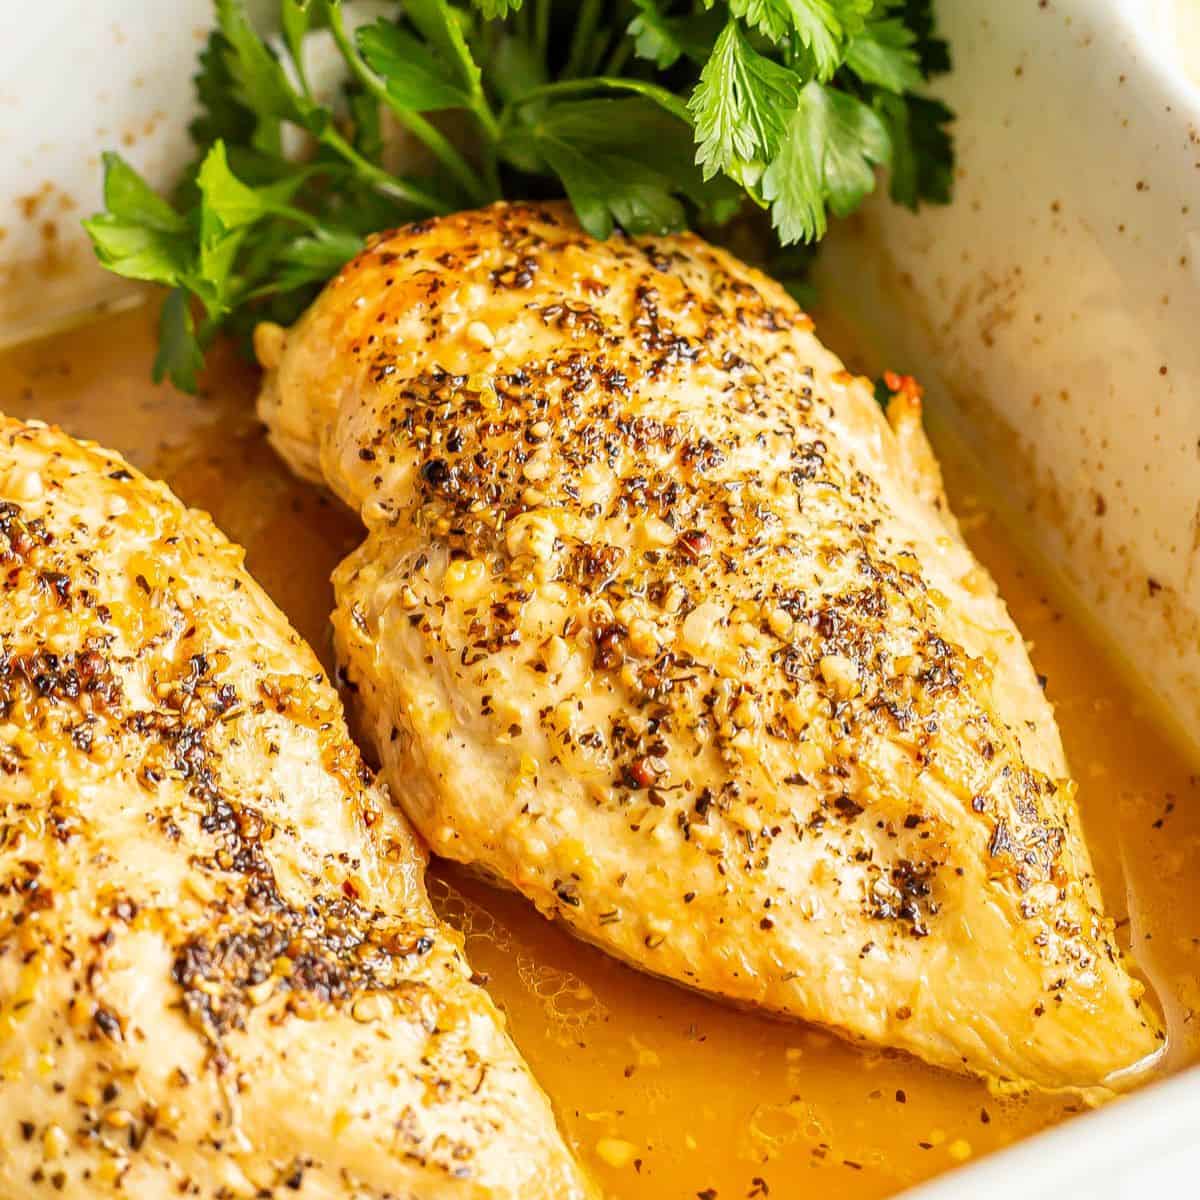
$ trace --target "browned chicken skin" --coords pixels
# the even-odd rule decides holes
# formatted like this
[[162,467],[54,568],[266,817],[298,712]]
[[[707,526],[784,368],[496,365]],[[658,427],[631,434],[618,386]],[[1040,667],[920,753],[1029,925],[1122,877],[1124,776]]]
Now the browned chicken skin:
[[40,424],[0,419],[0,1011],[0,1197],[283,1198],[318,1200],[580,1200],[591,1195],[555,1129],[549,1105],[512,1046],[487,995],[471,979],[458,936],[437,919],[424,892],[424,851],[351,745],[336,696],[312,653],[242,567],[242,553],[197,513],[113,455]]
[[561,206],[504,205],[405,228],[378,239],[337,277],[294,329],[260,328],[257,347],[268,372],[260,405],[276,446],[301,474],[324,480],[364,518],[367,540],[337,571],[336,635],[345,673],[386,772],[433,849],[507,882],[582,936],[643,969],[742,1003],[824,1023],[850,1036],[904,1049],[943,1066],[1052,1087],[1095,1085],[1152,1054],[1161,1038],[1103,916],[1054,719],[1007,611],[949,515],[912,391],[897,397],[886,421],[866,381],[851,377],[813,335],[811,322],[777,285],[696,238],[590,240]]

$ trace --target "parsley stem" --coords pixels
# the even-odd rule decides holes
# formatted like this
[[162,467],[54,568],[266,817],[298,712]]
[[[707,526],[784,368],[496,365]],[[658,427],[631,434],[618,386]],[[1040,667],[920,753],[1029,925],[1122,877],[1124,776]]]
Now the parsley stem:
[[497,169],[498,147],[502,136],[501,123],[497,118],[487,97],[481,86],[476,86],[473,90],[473,95],[470,107],[483,132],[481,151],[490,199],[495,200],[502,198],[502,190]]
[[468,196],[477,203],[483,203],[489,198],[475,171],[463,156],[444,135],[423,116],[400,105],[362,59],[346,33],[340,6],[330,5],[328,9],[330,31],[338,48],[354,75],[367,91],[395,114],[400,123],[422,142],[453,175]]
[[653,100],[670,113],[691,124],[691,118],[686,105],[677,95],[656,84],[634,78],[604,75],[577,79],[562,79],[531,88],[509,103],[506,114],[532,101],[552,97],[602,90],[628,91],[645,96]]
[[499,140],[501,136],[500,124],[492,110],[485,95],[481,91],[472,105],[472,111],[479,121],[489,142],[494,146]]
[[480,155],[485,181],[486,200],[495,201],[503,198],[503,189],[498,170],[498,149],[502,134],[500,124],[487,98],[482,89],[478,89],[472,102],[471,109],[483,131],[483,136],[480,140]]
[[404,110],[388,100],[385,89],[380,97],[396,115],[403,125],[426,145],[452,174],[470,198],[478,203],[488,200],[486,189],[482,187],[477,173],[467,160],[439,130],[421,114],[410,110]]
[[628,37],[622,37],[615,46],[610,57],[604,67],[603,74],[607,76],[616,75],[622,70],[632,50],[632,44]]
[[504,194],[498,167],[497,141],[491,140],[482,150],[482,164],[491,201],[496,201],[504,198]]
[[323,227],[322,222],[311,213],[287,204],[270,204],[267,210],[275,215],[301,224],[314,232],[320,231]]
[[313,95],[303,56],[303,49],[301,45],[292,46],[289,41],[289,55],[302,93],[307,100],[313,100]]
[[329,128],[321,135],[321,141],[341,155],[367,180],[380,190],[388,193],[427,212],[440,215],[452,212],[454,206],[441,199],[390,173],[363,157],[334,128]]
[[551,5],[550,0],[536,0],[535,15],[535,43],[541,60],[545,63],[547,59],[549,40],[550,17]]
[[596,34],[596,29],[601,7],[601,0],[582,0],[579,15],[575,24],[567,63],[562,73],[563,77],[574,77],[580,75],[585,68],[585,58],[589,53]]

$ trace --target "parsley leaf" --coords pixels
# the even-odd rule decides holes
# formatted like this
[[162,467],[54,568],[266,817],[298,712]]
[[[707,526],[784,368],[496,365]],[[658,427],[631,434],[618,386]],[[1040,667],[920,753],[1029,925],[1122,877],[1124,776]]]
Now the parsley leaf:
[[177,286],[169,292],[160,310],[158,350],[152,368],[152,377],[156,383],[168,378],[180,389],[191,392],[196,391],[197,377],[204,364],[203,350],[197,337],[187,289]]
[[830,209],[837,216],[847,216],[875,186],[875,166],[888,164],[891,154],[891,144],[884,123],[870,107],[849,93],[818,84],[811,84],[806,87],[803,100],[808,109],[816,132],[812,137],[822,139],[821,167],[824,187]]
[[584,228],[596,238],[607,238],[617,225],[635,234],[665,234],[677,231],[685,226],[685,209],[672,193],[670,178],[653,168],[633,160],[599,152],[589,153],[579,144],[561,139],[545,137],[540,148],[545,161],[560,178]]
[[670,68],[683,56],[684,49],[678,33],[681,22],[679,18],[669,18],[663,11],[656,0],[635,0],[639,13],[631,20],[627,32],[634,38],[635,52],[639,57],[653,62],[661,71]]
[[356,36],[360,52],[374,71],[383,78],[388,93],[402,106],[419,112],[470,106],[472,94],[463,84],[461,72],[427,44],[404,30],[381,19],[374,25],[361,27]]
[[951,67],[949,47],[945,40],[937,36],[934,12],[934,0],[889,0],[888,6],[894,10],[898,10],[899,18],[914,34],[921,72],[926,79],[948,72]]
[[150,227],[123,221],[103,212],[83,222],[101,265],[125,278],[169,285],[173,285],[185,278],[187,269],[186,244],[182,240],[168,237]]
[[103,155],[104,173],[104,202],[109,215],[129,223],[143,226],[155,231],[170,234],[184,233],[187,228],[186,220],[173,209],[168,202],[159,196],[134,169],[115,153],[109,151]]
[[916,35],[897,18],[887,18],[870,22],[861,34],[851,39],[846,49],[846,65],[866,83],[873,84],[897,93],[902,93],[919,88],[924,82],[916,47]]
[[737,21],[730,20],[722,31],[688,104],[695,121],[697,146],[696,159],[708,180],[722,171],[740,176],[748,164],[772,158],[778,149],[799,93],[800,81],[791,71],[755,51]]
[[321,228],[312,233],[299,236],[286,243],[279,249],[277,260],[279,267],[271,280],[257,291],[261,295],[282,291],[288,291],[311,283],[321,284],[335,274],[364,248],[364,237],[347,229]]
[[234,94],[242,105],[256,113],[257,123],[253,144],[265,151],[277,150],[279,146],[279,121],[290,121],[317,134],[330,118],[328,112],[295,91],[288,81],[281,64],[251,27],[242,0],[216,0],[216,10],[219,27],[227,44],[223,57],[226,71],[233,84]]
[[874,0],[730,0],[729,10],[774,43],[783,43],[794,38],[804,53],[793,53],[793,64],[807,77],[815,76],[822,80],[830,79],[841,64],[846,38],[861,31],[865,17],[873,8]]
[[474,4],[485,20],[501,19],[520,10],[523,0],[474,0]]
[[467,46],[459,12],[443,0],[405,0],[404,12],[438,56],[450,64],[466,94],[473,97],[480,94],[482,74]]
[[729,218],[737,204],[738,191],[722,180],[715,187],[706,183],[694,163],[691,127],[646,97],[626,97],[557,102],[535,118],[511,146],[515,155],[541,158],[561,180],[585,228],[596,237],[608,237],[616,225],[632,233],[668,233],[686,225],[683,197],[718,220]]
[[188,222],[155,193],[136,171],[115,153],[109,152],[103,158],[105,170],[104,193],[105,211],[86,220],[84,226],[92,240],[96,254],[105,267],[127,278],[170,285],[180,283],[188,273],[191,251]]
[[749,27],[756,30],[763,36],[777,43],[787,38],[793,27],[794,14],[789,0],[730,0],[730,10],[734,16],[739,18]]
[[953,119],[953,113],[940,101],[923,97],[904,97],[883,93],[876,97],[876,106],[888,130],[893,147],[893,158],[889,192],[893,200],[915,210],[920,202],[949,203],[953,187],[953,143],[947,127]]
[[873,0],[792,0],[797,36],[811,65],[809,72],[822,82],[831,78],[842,61],[845,38],[861,30],[864,16],[873,8]]
[[204,147],[221,137],[232,145],[240,145],[250,142],[257,124],[255,110],[243,103],[235,94],[235,83],[228,66],[228,57],[231,52],[230,44],[219,30],[213,30],[199,56],[197,73],[193,79],[199,112],[188,127],[193,143]]
[[224,142],[218,141],[204,158],[197,175],[197,187],[200,197],[199,223],[200,227],[197,292],[212,316],[224,313],[232,306],[240,281],[235,274],[235,260],[249,227],[268,217],[274,216],[306,224],[312,220],[308,215],[291,207],[286,201],[303,180],[304,175],[294,175],[261,187],[251,187],[235,176],[228,164]]
[[723,26],[723,15],[718,9],[681,16],[668,16],[660,0],[634,0],[639,12],[630,22],[626,31],[634,43],[634,52],[638,57],[653,62],[661,71],[670,68],[683,56],[701,65],[706,61]]
[[217,141],[204,158],[197,177],[197,185],[202,198],[202,237],[227,232],[252,223],[267,213],[269,209],[263,193],[241,182],[230,169],[223,141]]
[[887,131],[878,114],[851,94],[814,82],[806,85],[790,121],[784,145],[763,176],[763,195],[770,203],[773,224],[784,242],[811,241],[821,237],[827,228],[826,205],[837,215],[846,215],[874,188],[874,166],[888,161],[891,148]]

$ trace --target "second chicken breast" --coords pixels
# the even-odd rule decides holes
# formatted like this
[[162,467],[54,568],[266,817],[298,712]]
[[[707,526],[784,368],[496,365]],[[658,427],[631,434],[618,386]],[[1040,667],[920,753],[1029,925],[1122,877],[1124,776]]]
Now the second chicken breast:
[[555,1127],[550,1105],[504,1032],[502,1019],[466,963],[459,936],[437,918],[424,888],[424,849],[350,742],[337,697],[313,653],[245,570],[240,548],[117,455],[36,422],[0,418],[0,995],[0,1198],[64,1200],[289,1197],[299,1200],[583,1200],[594,1195]]
[[508,883],[582,936],[646,970],[724,997],[806,1019],[952,1068],[1051,1086],[1093,1086],[1152,1054],[1160,1038],[1102,914],[1057,730],[1016,628],[948,513],[911,391],[897,397],[886,420],[866,382],[848,375],[780,287],[696,238],[590,240],[560,206],[502,206],[410,227],[380,239],[339,275],[293,331],[260,328],[257,347],[269,371],[260,405],[276,445],[301,473],[324,480],[363,516],[369,537],[338,572],[335,624],[346,679],[386,771],[432,848]]

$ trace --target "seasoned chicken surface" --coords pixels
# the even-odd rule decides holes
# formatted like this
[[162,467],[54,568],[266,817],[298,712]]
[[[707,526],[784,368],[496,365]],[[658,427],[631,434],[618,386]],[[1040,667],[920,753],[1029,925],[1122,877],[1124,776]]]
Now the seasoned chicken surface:
[[1161,1036],[1113,940],[1081,836],[1060,738],[1017,629],[948,512],[913,388],[901,384],[886,420],[867,381],[850,376],[813,335],[811,322],[774,283],[696,238],[590,240],[561,206],[511,205],[412,226],[380,238],[343,270],[294,329],[260,328],[257,349],[268,370],[260,405],[278,450],[304,475],[323,479],[363,516],[367,540],[337,571],[336,635],[346,680],[389,778],[434,850],[507,882],[589,941],[654,974],[967,1071],[1052,1087],[1096,1085],[1152,1054]]
[[242,567],[242,555],[210,523],[115,456],[41,425],[0,419],[0,1090],[0,1197],[297,1198],[316,1200],[516,1200],[590,1196],[554,1126],[548,1102],[517,1055],[485,993],[471,979],[457,935],[438,921],[424,893],[424,856],[409,827],[369,776],[348,737],[337,698],[314,656]]

